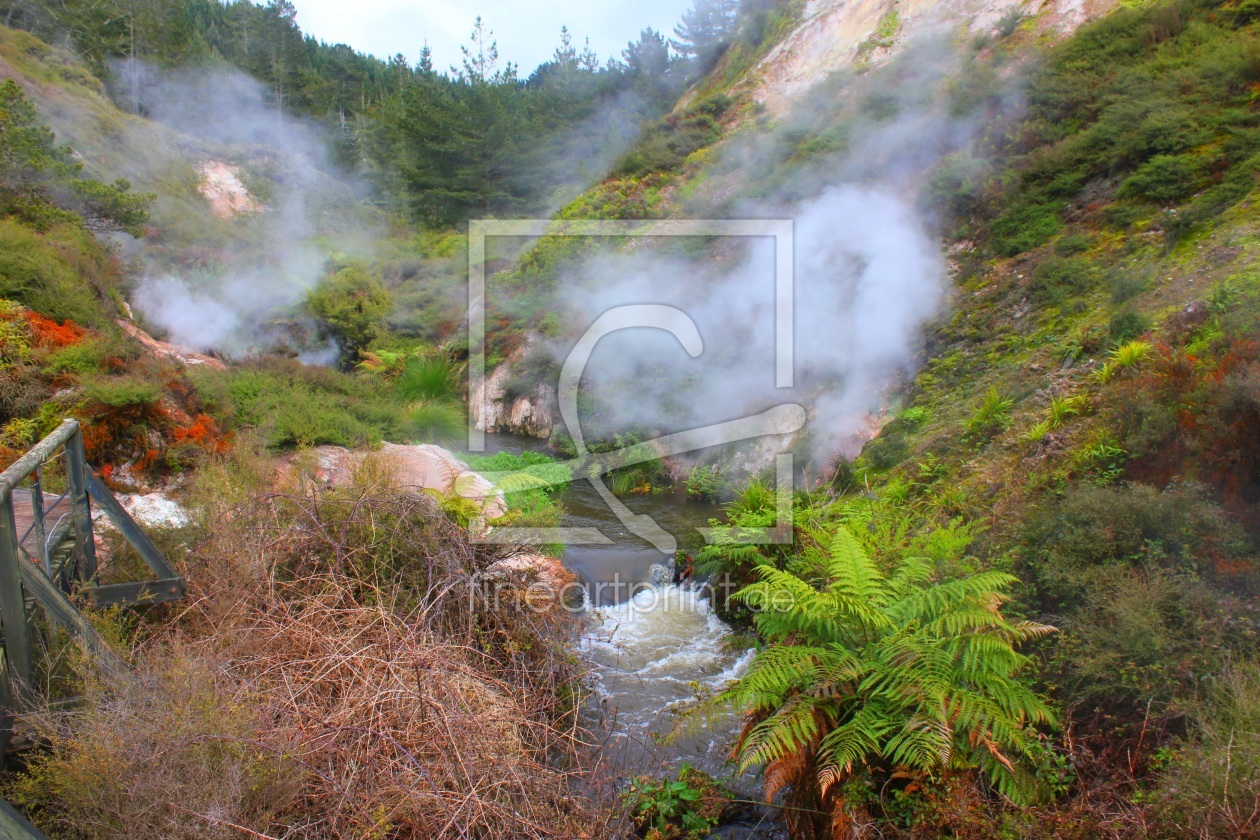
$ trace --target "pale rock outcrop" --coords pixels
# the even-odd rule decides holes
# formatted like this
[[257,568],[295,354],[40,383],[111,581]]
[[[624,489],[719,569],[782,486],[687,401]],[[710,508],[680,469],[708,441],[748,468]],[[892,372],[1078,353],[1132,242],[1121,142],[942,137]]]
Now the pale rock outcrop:
[[156,339],[129,320],[119,318],[115,321],[128,335],[139,343],[153,355],[175,361],[186,366],[203,366],[217,370],[226,370],[226,364],[220,359],[200,353],[163,341]]
[[474,390],[470,394],[470,408],[476,420],[476,429],[487,432],[503,432],[547,440],[555,429],[555,422],[550,395],[542,385],[531,395],[520,395],[510,400],[506,400],[506,386],[513,372],[532,348],[535,339],[532,335],[485,379],[484,395]]
[[376,459],[378,465],[387,471],[392,481],[401,489],[421,492],[432,490],[447,494],[452,493],[480,504],[488,520],[506,514],[507,506],[501,491],[449,451],[436,445],[399,445],[384,443],[378,452],[352,451],[340,446],[319,446],[307,453],[291,456],[282,463],[278,479],[282,482],[291,478],[296,468],[325,488],[349,486],[367,459]]
[[808,88],[833,73],[853,65],[861,44],[873,35],[886,15],[895,8],[900,23],[891,48],[874,49],[865,58],[876,65],[895,54],[906,42],[923,33],[938,32],[948,35],[961,29],[976,32],[992,31],[999,19],[1014,9],[1034,18],[1038,32],[1070,32],[1089,19],[1100,17],[1116,5],[1116,0],[955,0],[808,0],[799,24],[756,65],[745,83],[756,99],[777,114],[785,113],[795,99]]
[[239,215],[257,213],[264,209],[262,204],[258,202],[243,183],[240,168],[218,160],[207,160],[202,162],[199,168],[201,179],[198,185],[198,190],[209,203],[213,212],[221,218],[230,220]]

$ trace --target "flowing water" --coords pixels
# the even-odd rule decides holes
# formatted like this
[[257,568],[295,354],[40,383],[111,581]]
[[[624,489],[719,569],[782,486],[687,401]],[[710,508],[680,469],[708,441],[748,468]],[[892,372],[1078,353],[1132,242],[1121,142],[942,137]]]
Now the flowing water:
[[[586,627],[578,645],[593,663],[591,715],[610,732],[606,753],[618,770],[627,775],[659,771],[686,762],[719,777],[730,773],[725,761],[734,723],[690,721],[675,731],[679,713],[700,694],[714,691],[741,674],[753,654],[748,641],[737,636],[714,612],[704,585],[675,583],[673,560],[627,530],[586,480],[574,480],[561,499],[566,511],[563,526],[597,528],[613,542],[606,546],[569,546],[562,562],[578,576],[587,594]],[[683,551],[693,551],[703,543],[696,529],[720,513],[718,506],[695,502],[671,493],[627,497],[622,500],[635,514],[651,516],[665,530],[674,535]],[[501,435],[488,435],[488,451],[546,450],[542,442]],[[673,731],[667,744],[659,740]]]

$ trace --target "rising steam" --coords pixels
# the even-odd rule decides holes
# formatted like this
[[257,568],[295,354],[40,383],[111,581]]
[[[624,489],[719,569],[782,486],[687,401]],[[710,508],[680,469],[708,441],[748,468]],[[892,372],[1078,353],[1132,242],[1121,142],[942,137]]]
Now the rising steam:
[[[879,412],[897,375],[914,370],[925,325],[939,314],[946,300],[947,271],[923,187],[942,158],[967,149],[979,131],[997,117],[1018,112],[1017,86],[999,83],[976,107],[960,108],[953,93],[966,69],[953,48],[939,41],[924,41],[909,48],[897,62],[866,75],[829,79],[801,99],[795,111],[767,131],[743,131],[722,148],[709,198],[693,201],[689,214],[729,218],[788,218],[795,222],[795,389],[775,388],[774,262],[770,239],[710,246],[704,258],[663,255],[647,243],[588,261],[559,282],[556,309],[573,313],[573,324],[588,324],[609,307],[631,303],[665,303],[691,314],[706,344],[698,359],[690,359],[667,332],[639,329],[605,338],[588,365],[586,436],[629,430],[665,433],[748,416],[777,404],[797,402],[810,408],[809,434],[814,456],[822,462],[838,451],[853,457],[873,431],[872,413]],[[805,128],[843,148],[798,166],[791,160]],[[728,198],[749,191],[750,182],[772,197],[751,201]],[[546,348],[560,362],[571,343],[557,340]]]
[[[812,406],[816,427],[827,430],[827,443],[834,446],[867,424],[869,412],[879,407],[888,380],[912,366],[916,344],[924,323],[936,313],[944,297],[944,261],[912,206],[892,193],[874,188],[840,186],[794,208],[795,246],[795,330],[796,388],[787,390],[775,388],[775,279],[772,241],[756,241],[745,248],[725,248],[727,259],[706,266],[679,258],[632,254],[606,255],[587,263],[565,286],[578,323],[588,323],[608,308],[633,303],[666,303],[685,311],[696,323],[706,346],[700,357],[690,360],[669,333],[636,328],[606,337],[589,362],[588,386],[600,407],[589,416],[596,432],[624,428],[676,431],[731,420],[789,401]],[[562,357],[568,348],[559,343],[552,349]]]

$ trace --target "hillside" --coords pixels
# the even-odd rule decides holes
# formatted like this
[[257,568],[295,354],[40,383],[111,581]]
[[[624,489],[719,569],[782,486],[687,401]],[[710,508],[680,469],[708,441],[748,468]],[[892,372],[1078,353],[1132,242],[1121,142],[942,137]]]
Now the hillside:
[[[1011,572],[1012,612],[1057,627],[1052,637],[1030,644],[1019,673],[1050,704],[1055,722],[1026,753],[1038,782],[1023,791],[1023,809],[1000,808],[992,797],[1012,790],[920,763],[917,773],[872,730],[866,761],[837,771],[800,719],[802,697],[853,690],[811,670],[762,672],[763,688],[744,760],[765,767],[767,793],[833,818],[788,817],[801,835],[873,825],[915,836],[1254,836],[1255,783],[1240,738],[1254,738],[1255,672],[1259,404],[1255,392],[1257,316],[1254,145],[1257,29],[1245,5],[1174,2],[1120,10],[1050,6],[1035,13],[975,8],[808,4],[797,25],[743,77],[703,83],[622,163],[617,175],[562,212],[561,218],[717,218],[793,208],[799,228],[813,205],[852,222],[853,203],[812,204],[831,185],[849,183],[878,190],[913,208],[941,238],[951,281],[909,375],[866,392],[863,408],[881,416],[871,443],[821,464],[806,445],[797,446],[826,485],[796,499],[798,552],[711,549],[705,568],[750,582],[766,564],[801,574],[837,528],[849,528],[879,564],[925,552],[939,577]],[[527,377],[548,368],[535,349],[513,357],[507,344],[510,416],[537,418],[550,397]],[[548,242],[501,280],[505,295],[523,283],[548,288],[579,252]],[[762,526],[775,520],[761,485],[754,483],[731,508],[735,523]],[[824,399],[811,417],[814,425],[862,429],[851,415],[826,412]],[[809,711],[834,726],[847,714],[837,700]],[[706,261],[738,261],[738,252],[720,244],[700,251]],[[782,641],[781,658],[809,639],[812,627]],[[728,367],[728,392],[747,379]],[[756,620],[765,638],[786,632]],[[829,395],[825,378],[809,398]]]

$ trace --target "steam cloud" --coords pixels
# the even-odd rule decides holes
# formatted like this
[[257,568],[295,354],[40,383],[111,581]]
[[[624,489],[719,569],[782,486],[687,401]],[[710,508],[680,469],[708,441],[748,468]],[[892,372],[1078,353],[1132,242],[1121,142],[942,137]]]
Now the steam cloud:
[[[921,198],[928,173],[944,156],[967,149],[981,128],[1019,111],[1015,85],[995,84],[986,105],[961,114],[948,94],[962,72],[955,49],[940,41],[921,41],[892,64],[863,76],[850,75],[822,82],[770,131],[742,133],[724,147],[713,178],[743,189],[751,178],[778,177],[771,199],[692,207],[692,216],[707,212],[735,218],[792,218],[795,223],[795,389],[775,389],[774,257],[768,240],[746,242],[743,248],[719,245],[705,261],[648,254],[643,247],[590,260],[559,283],[557,308],[575,313],[574,324],[587,325],[610,307],[632,303],[662,303],[676,306],[693,317],[705,342],[705,353],[691,360],[668,332],[632,329],[603,339],[589,363],[584,388],[594,397],[583,419],[586,437],[631,429],[667,433],[751,415],[779,403],[798,402],[810,409],[809,437],[818,467],[838,451],[852,458],[873,431],[872,414],[880,409],[896,376],[914,369],[924,326],[939,314],[947,298],[947,271],[931,215]],[[802,130],[829,126],[844,150],[799,167],[788,164]],[[570,345],[557,341],[546,348],[561,363]],[[846,109],[850,115],[835,128],[834,113]]]
[[[210,271],[172,263],[159,248],[143,241],[137,245],[146,268],[133,293],[132,304],[148,321],[163,328],[175,343],[192,348],[241,355],[293,337],[282,335],[268,320],[298,303],[322,276],[324,259],[312,240],[327,227],[324,218],[337,209],[350,218],[351,190],[328,174],[333,172],[319,128],[279,114],[266,89],[247,75],[231,69],[177,71],[124,61],[114,71],[120,101],[134,102],[147,117],[183,135],[183,156],[195,162],[219,161],[237,165],[238,173],[259,172],[269,188],[262,209],[235,221],[224,221],[219,228],[183,234],[214,251],[221,265]],[[318,347],[312,358],[327,350]]]
[[[223,255],[228,270],[209,273],[169,263],[159,249],[133,242],[147,267],[133,294],[132,304],[148,321],[163,328],[175,344],[239,356],[285,344],[300,348],[310,329],[285,330],[273,322],[279,316],[288,317],[323,275],[329,251],[370,256],[375,242],[385,236],[358,200],[366,191],[348,179],[329,158],[324,128],[278,112],[271,91],[240,71],[229,69],[179,71],[129,61],[117,63],[113,73],[116,100],[135,104],[146,116],[194,141],[178,152],[187,159],[192,150],[200,160],[240,164],[239,171],[261,173],[269,189],[264,209],[227,225],[233,229],[208,245]],[[539,198],[549,214],[603,176],[637,135],[641,98],[630,91],[598,104],[589,118],[565,129],[526,163],[547,193]],[[307,347],[302,359],[314,363],[331,363],[336,357],[335,346]],[[451,295],[461,297],[462,277],[450,279]]]
[[[667,332],[634,328],[610,335],[599,344],[588,365],[589,385],[603,410],[591,419],[597,429],[646,428],[676,431],[734,419],[789,401],[813,406],[817,426],[827,430],[832,445],[866,425],[868,413],[879,406],[884,387],[896,373],[911,366],[914,345],[924,323],[936,313],[944,297],[944,264],[937,247],[910,204],[885,190],[841,185],[795,208],[795,354],[798,386],[791,391],[775,389],[775,284],[773,242],[757,241],[731,266],[700,268],[686,260],[628,254],[603,256],[583,266],[575,285],[583,290],[569,301],[581,314],[576,322],[587,323],[611,307],[635,303],[664,303],[681,309],[695,321],[706,346],[702,355],[692,361]],[[557,356],[563,359],[568,347],[556,346]]]

